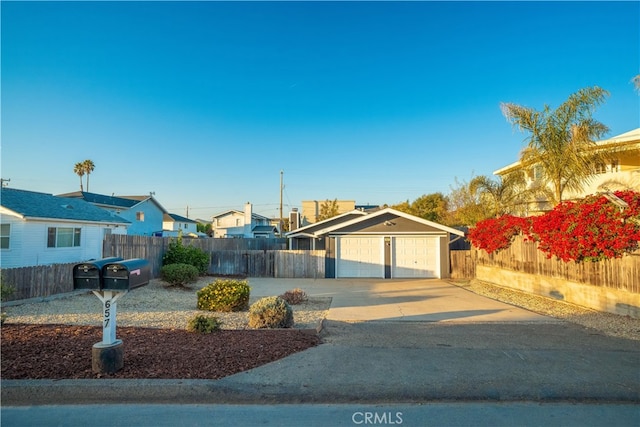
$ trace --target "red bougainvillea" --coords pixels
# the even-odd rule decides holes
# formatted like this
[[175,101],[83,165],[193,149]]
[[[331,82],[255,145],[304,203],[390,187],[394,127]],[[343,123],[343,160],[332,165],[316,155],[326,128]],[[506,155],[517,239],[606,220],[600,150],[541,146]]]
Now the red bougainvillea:
[[565,202],[557,206],[551,211],[543,215],[527,218],[520,218],[508,216],[481,221],[467,235],[473,245],[490,253],[509,247],[514,236],[521,233],[528,239],[538,241],[538,248],[550,257],[554,256],[564,261],[595,261],[608,258],[616,258],[638,249],[640,240],[640,193],[629,191],[621,191],[613,194],[627,203],[628,207],[622,209],[604,196],[590,196],[578,202]]
[[467,237],[475,247],[482,249],[490,253],[508,248],[511,244],[515,236],[523,232],[527,232],[530,227],[530,219],[508,215],[504,215],[497,218],[491,218],[478,222],[475,227],[469,230]]

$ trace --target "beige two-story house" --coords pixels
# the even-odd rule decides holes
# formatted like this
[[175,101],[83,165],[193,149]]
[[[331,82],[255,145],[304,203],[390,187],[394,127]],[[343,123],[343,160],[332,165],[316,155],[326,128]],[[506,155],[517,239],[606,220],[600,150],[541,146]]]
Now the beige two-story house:
[[[610,153],[609,160],[605,163],[594,165],[593,175],[580,192],[574,192],[567,190],[563,196],[563,200],[573,200],[601,192],[624,190],[632,190],[640,192],[640,127],[630,131],[605,140],[597,141],[593,149],[600,150],[605,150]],[[542,196],[538,196],[535,200],[530,200],[526,205],[524,214],[529,215],[547,211],[553,208],[552,204]],[[540,168],[535,165],[527,165],[525,171],[525,176],[527,188],[531,188],[537,184],[541,177]],[[518,161],[495,171],[494,175],[502,177],[523,168],[522,162]]]

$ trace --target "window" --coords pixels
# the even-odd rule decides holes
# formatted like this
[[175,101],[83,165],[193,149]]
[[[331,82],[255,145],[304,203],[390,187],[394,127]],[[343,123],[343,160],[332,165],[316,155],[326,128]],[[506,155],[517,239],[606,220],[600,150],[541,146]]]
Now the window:
[[240,225],[240,220],[238,217],[236,220],[236,226],[240,226],[241,224]]
[[75,228],[49,227],[48,230],[47,247],[51,248],[58,247],[56,248],[65,247],[80,247],[81,229],[79,228]]
[[619,160],[617,159],[612,159],[611,162],[610,166],[611,168],[611,172],[618,172],[620,171]]
[[0,227],[0,249],[9,249],[10,245],[10,224],[1,224]]
[[140,212],[136,212],[136,220],[139,221],[144,221],[144,212],[142,211],[138,211]]
[[598,174],[602,174],[606,173],[606,165],[603,163],[599,162],[595,164],[595,173]]

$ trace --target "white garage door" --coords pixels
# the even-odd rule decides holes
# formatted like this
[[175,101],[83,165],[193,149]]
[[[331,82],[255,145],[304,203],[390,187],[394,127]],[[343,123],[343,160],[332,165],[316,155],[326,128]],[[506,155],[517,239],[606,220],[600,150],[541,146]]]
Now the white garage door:
[[337,247],[336,272],[336,277],[349,278],[384,278],[384,239],[381,237],[338,237],[336,240]]
[[440,270],[439,237],[394,237],[392,245],[392,278],[440,278]]

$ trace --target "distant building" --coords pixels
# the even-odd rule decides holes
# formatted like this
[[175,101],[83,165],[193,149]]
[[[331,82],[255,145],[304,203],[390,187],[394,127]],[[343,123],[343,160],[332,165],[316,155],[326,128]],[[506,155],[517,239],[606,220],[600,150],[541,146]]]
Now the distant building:
[[234,210],[230,210],[217,214],[212,217],[212,225],[213,237],[218,238],[274,238],[278,233],[278,229],[272,224],[270,219],[264,216],[253,213],[251,203],[246,203],[244,211]]
[[81,199],[93,205],[116,214],[127,220],[131,223],[127,234],[131,235],[154,236],[162,236],[163,224],[164,216],[168,213],[153,196],[149,195],[141,196],[110,196],[93,193],[78,191],[59,195],[59,197],[65,197]]
[[[318,222],[322,207],[326,203],[333,203],[334,200],[314,200],[310,201],[302,201],[302,207],[301,212],[299,215],[299,225],[304,226]],[[355,210],[368,211],[379,209],[379,205],[356,205],[355,200],[337,200],[338,214],[339,215]]]
[[165,214],[163,220],[163,237],[177,237],[181,232],[183,237],[209,237],[204,233],[199,233],[197,229],[197,221],[175,214]]

